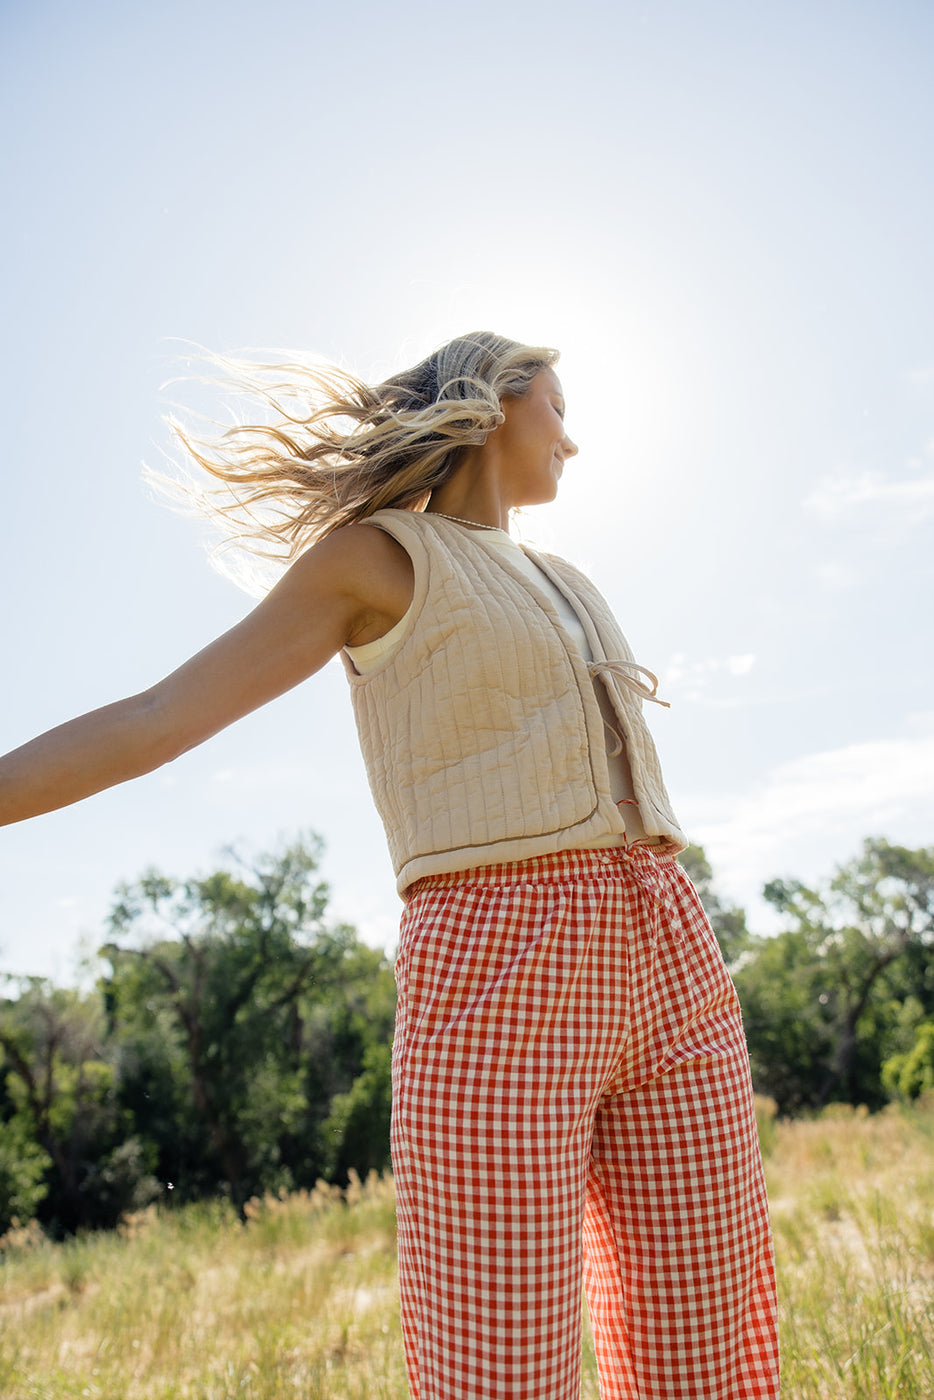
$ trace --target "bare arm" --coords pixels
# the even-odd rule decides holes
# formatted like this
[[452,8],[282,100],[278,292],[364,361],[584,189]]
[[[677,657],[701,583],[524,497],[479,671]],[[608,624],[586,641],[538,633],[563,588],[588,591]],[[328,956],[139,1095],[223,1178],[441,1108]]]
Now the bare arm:
[[360,644],[383,634],[404,614],[412,595],[412,565],[399,545],[379,530],[354,525],[329,536],[302,556],[264,600],[247,617],[152,688],[64,723],[0,758],[0,824],[10,823],[73,803],[93,793],[159,767],[316,672],[347,643]]

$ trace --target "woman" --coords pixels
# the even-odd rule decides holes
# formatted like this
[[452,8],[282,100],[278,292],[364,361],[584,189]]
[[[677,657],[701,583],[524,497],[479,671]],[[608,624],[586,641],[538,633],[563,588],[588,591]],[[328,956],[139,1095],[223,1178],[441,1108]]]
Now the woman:
[[[641,713],[642,698],[655,699],[655,677],[636,664],[603,598],[570,564],[522,549],[507,535],[510,510],[552,500],[575,445],[567,435],[555,353],[480,332],[451,342],[415,368],[372,388],[336,371],[291,370],[279,383],[252,377],[275,421],[229,429],[212,448],[179,434],[192,457],[224,484],[223,514],[296,562],[248,618],[150,690],[60,726],[0,762],[0,818],[9,822],[68,803],[163,764],[342,654],[373,794],[383,818],[405,908],[396,967],[399,997],[393,1056],[393,1161],[397,1188],[403,1325],[411,1390],[421,1400],[569,1400],[579,1394],[581,1254],[604,1400],[729,1400],[777,1395],[774,1291],[769,1233],[745,1047],[735,994],[693,888],[674,859],[684,844]],[[270,500],[276,515],[264,524],[256,512]]]

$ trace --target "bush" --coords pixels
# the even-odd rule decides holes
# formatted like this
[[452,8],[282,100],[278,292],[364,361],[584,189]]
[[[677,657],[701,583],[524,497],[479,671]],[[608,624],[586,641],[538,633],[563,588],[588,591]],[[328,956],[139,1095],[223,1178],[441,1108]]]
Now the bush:
[[46,1173],[51,1164],[48,1154],[36,1143],[30,1139],[17,1118],[2,1124],[0,1131],[0,1235],[4,1234],[15,1220],[24,1221],[32,1218],[38,1206],[47,1194]]
[[934,1021],[925,1021],[917,1028],[914,1045],[907,1053],[891,1056],[882,1066],[882,1082],[888,1091],[902,1100],[915,1100],[927,1091],[934,1090]]

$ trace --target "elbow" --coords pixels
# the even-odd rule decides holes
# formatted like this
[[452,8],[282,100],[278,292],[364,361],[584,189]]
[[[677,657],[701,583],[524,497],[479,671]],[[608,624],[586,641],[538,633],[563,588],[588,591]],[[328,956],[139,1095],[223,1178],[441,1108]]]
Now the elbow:
[[148,772],[173,761],[211,737],[222,725],[210,722],[202,708],[181,702],[171,689],[160,684],[136,697],[136,711],[143,735]]
[[144,771],[152,771],[171,762],[201,741],[189,732],[184,720],[159,692],[159,688],[155,687],[135,697],[135,717],[140,739],[140,753],[145,766]]

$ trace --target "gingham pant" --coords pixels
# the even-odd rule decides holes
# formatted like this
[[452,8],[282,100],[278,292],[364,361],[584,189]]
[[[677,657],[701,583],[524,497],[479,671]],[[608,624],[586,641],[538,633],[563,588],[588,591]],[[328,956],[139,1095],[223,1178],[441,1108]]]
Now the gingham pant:
[[603,1400],[755,1400],[778,1395],[774,1283],[769,1229],[745,1044],[736,996],[696,893],[675,859],[638,847],[572,852],[418,881],[405,908],[396,971],[399,995],[393,1058],[393,1161],[397,1192],[403,1328],[411,1392],[419,1400],[570,1400],[579,1396],[582,1261]]

